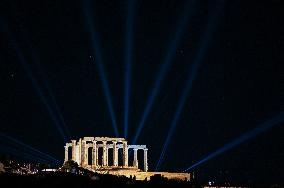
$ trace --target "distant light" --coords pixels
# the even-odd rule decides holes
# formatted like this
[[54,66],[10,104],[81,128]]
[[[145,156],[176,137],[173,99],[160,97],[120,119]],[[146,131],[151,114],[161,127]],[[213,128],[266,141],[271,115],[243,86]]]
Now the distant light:
[[210,185],[214,185],[214,181],[210,181],[209,180],[208,185],[212,186]]

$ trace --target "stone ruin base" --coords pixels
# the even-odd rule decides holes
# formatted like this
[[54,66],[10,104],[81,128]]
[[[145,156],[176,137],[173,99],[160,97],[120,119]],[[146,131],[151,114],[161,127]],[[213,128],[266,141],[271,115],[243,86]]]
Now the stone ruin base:
[[105,168],[95,169],[97,170],[92,169],[92,171],[103,174],[109,174],[119,176],[125,176],[129,178],[132,177],[132,179],[135,175],[136,180],[145,180],[149,181],[151,176],[158,175],[160,175],[168,179],[172,179],[184,181],[190,181],[191,179],[191,174],[189,173],[184,173],[166,172],[145,172],[137,168],[133,167],[127,167],[129,168],[122,167],[118,167],[116,168]]
[[138,171],[134,172],[128,171],[119,172],[121,171],[113,172],[111,170],[109,174],[118,175],[123,175],[130,178],[130,176],[134,177],[135,175],[137,181],[138,180],[145,180],[149,181],[151,176],[158,175],[162,175],[160,176],[164,177],[168,179],[172,179],[186,181],[190,181],[190,174],[188,173],[181,173],[163,172],[148,172]]

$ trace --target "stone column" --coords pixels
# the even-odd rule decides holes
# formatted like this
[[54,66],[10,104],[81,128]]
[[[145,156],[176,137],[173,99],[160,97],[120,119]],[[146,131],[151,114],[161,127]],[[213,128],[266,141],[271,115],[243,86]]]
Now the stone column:
[[103,151],[102,162],[102,166],[107,166],[107,146],[106,145],[107,141],[102,141],[103,143]]
[[134,167],[138,168],[138,160],[137,153],[138,149],[133,149],[134,153],[134,157],[133,164]]
[[78,163],[76,164],[80,164],[80,152],[79,148],[80,148],[78,144],[77,143],[76,148],[75,152],[76,150],[75,161]]
[[95,168],[97,165],[97,148],[96,141],[93,141],[92,157],[92,164]]
[[82,161],[81,156],[82,156],[81,152],[82,154],[82,140],[80,137],[79,141],[78,145],[79,143],[79,161],[78,165],[81,166],[82,166]]
[[110,148],[106,147],[106,166],[108,166],[108,161],[109,163],[108,157],[108,153],[109,149]]
[[76,140],[71,140],[72,142],[72,160],[75,161],[76,157]]
[[98,146],[96,148],[96,152],[95,154],[96,158],[95,156],[96,160],[96,165],[99,166],[99,162],[98,151]]
[[146,149],[148,148],[144,149],[144,171],[147,172],[148,170],[148,166],[147,157],[147,153],[148,149]]
[[123,165],[124,167],[128,167],[128,148],[127,141],[123,141]]
[[64,146],[65,150],[65,155],[64,162],[68,161],[68,146]]
[[113,141],[113,166],[118,166],[118,149],[116,143],[117,145],[117,141]]
[[86,151],[87,153],[86,148],[86,141],[84,140],[82,140],[81,153],[81,157],[82,167],[85,167],[87,165],[87,161],[88,159],[86,157]]
[[87,142],[85,145],[85,163],[83,164],[88,165],[88,158],[89,160],[88,155],[88,150],[89,148]]

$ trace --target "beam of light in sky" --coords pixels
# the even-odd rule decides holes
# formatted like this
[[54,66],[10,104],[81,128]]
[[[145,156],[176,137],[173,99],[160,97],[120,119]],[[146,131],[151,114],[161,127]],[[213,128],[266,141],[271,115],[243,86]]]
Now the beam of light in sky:
[[0,146],[0,151],[2,151],[6,153],[7,154],[14,155],[12,156],[17,156],[17,157],[29,160],[37,162],[46,163],[51,163],[49,162],[56,163],[53,161],[51,161],[37,157],[23,152],[20,152],[19,150],[8,147],[2,146]]
[[281,113],[266,121],[264,123],[257,127],[243,134],[239,137],[236,139],[225,145],[221,148],[215,151],[196,163],[184,170],[184,172],[190,171],[191,170],[198,166],[215,157],[247,141],[268,130],[275,126],[280,125],[284,123],[284,112],[281,112]]
[[59,159],[58,161],[57,159],[53,157],[48,154],[42,152],[36,149],[31,146],[26,144],[15,138],[7,135],[3,133],[0,133],[0,138],[4,138],[6,141],[10,141],[21,146],[34,153],[42,156],[43,157],[53,161],[57,161],[58,163]]
[[133,0],[128,0],[127,7],[127,17],[126,26],[125,45],[125,66],[124,89],[124,105],[125,109],[124,116],[124,137],[127,138],[128,130],[129,110],[130,93],[131,77],[131,68],[133,52],[133,29],[134,5],[135,1]]
[[3,22],[0,20],[1,25],[3,30],[7,35],[9,38],[11,44],[15,50],[19,59],[20,62],[25,71],[32,82],[32,84],[38,95],[45,106],[54,124],[65,142],[67,141],[65,133],[57,119],[50,105],[45,97],[43,92],[41,89],[39,84],[31,71],[31,69],[18,45],[17,44],[16,40],[11,36],[12,34],[6,29],[8,28],[4,28]]
[[33,75],[27,63],[24,58],[23,54],[18,49],[16,50],[21,63],[22,63],[23,67],[25,70],[28,76],[32,82],[32,84],[34,87],[38,95],[45,106],[52,120],[56,126],[56,127],[61,135],[65,143],[67,140],[67,138],[59,122],[58,122],[56,117],[50,105],[44,95],[42,90],[41,90],[39,85],[37,81]]
[[[23,35],[23,38],[27,45],[27,47],[30,51],[32,59],[35,63],[37,67],[37,73],[38,71],[41,77],[42,75],[44,86],[46,89],[51,101],[50,101],[54,110],[56,111],[52,112],[57,116],[60,122],[63,129],[67,136],[67,139],[70,140],[70,132],[66,124],[60,109],[59,108],[52,91],[47,77],[45,73],[42,69],[40,65],[40,61],[37,54],[29,41],[27,35],[26,30],[21,25],[20,30]],[[12,1],[8,3],[11,3],[10,6],[13,14],[16,14],[16,7],[14,3]]]
[[167,73],[171,64],[173,58],[175,54],[176,49],[178,46],[180,42],[185,30],[193,11],[194,0],[189,0],[184,7],[184,10],[178,23],[178,28],[174,35],[173,39],[171,42],[164,58],[161,65],[152,89],[148,97],[145,109],[144,110],[141,118],[138,125],[135,135],[133,139],[132,144],[136,144],[138,138],[145,124],[145,122],[151,110],[152,106],[160,88],[161,84]]
[[97,67],[98,68],[101,81],[108,108],[110,115],[114,132],[116,137],[119,137],[119,133],[117,125],[116,118],[114,110],[108,82],[106,74],[104,69],[102,55],[99,46],[100,42],[99,41],[99,37],[97,37],[97,34],[94,25],[94,21],[92,18],[93,16],[90,9],[91,7],[89,0],[84,0],[84,10],[86,25],[88,30],[90,34],[91,44],[92,48],[94,51],[94,55],[95,59],[94,62]]
[[70,140],[71,136],[70,137],[70,132],[66,124],[63,116],[56,101],[55,96],[54,96],[49,83],[48,80],[48,79],[45,73],[42,69],[39,62],[39,59],[34,50],[30,45],[30,49],[33,61],[34,61],[37,67],[37,69],[42,77],[43,78],[43,82],[48,94],[50,97],[52,106],[53,106],[56,112],[53,114],[56,114],[61,124],[63,129],[66,134],[68,140]]
[[202,38],[201,44],[196,57],[189,72],[187,81],[179,101],[178,104],[174,117],[170,125],[170,128],[167,135],[166,139],[164,143],[163,148],[156,166],[155,171],[158,171],[164,158],[164,156],[166,152],[171,139],[178,122],[184,106],[186,102],[188,96],[190,92],[199,69],[200,68],[207,51],[210,40],[213,32],[216,25],[220,10],[223,6],[218,5],[217,6],[217,10],[215,10],[214,14],[210,16],[210,19],[207,26],[206,30]]

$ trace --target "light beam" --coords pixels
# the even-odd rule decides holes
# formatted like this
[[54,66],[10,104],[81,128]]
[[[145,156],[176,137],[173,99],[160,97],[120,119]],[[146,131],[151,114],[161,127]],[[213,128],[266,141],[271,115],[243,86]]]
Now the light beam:
[[50,105],[44,95],[42,91],[30,68],[25,58],[16,41],[11,35],[7,28],[5,28],[2,21],[0,20],[3,31],[7,34],[11,43],[16,52],[20,62],[25,71],[32,82],[32,84],[38,95],[45,106],[54,124],[65,142],[67,141],[66,135],[65,135],[64,131],[61,126],[57,120],[55,115]]
[[167,150],[168,146],[170,142],[175,129],[176,129],[177,124],[188,96],[190,92],[199,69],[200,68],[206,53],[214,28],[215,24],[220,12],[220,10],[223,6],[223,2],[222,5],[218,4],[217,6],[217,10],[215,10],[214,14],[211,16],[207,26],[206,31],[203,36],[202,39],[200,47],[197,53],[197,55],[193,63],[185,86],[182,94],[178,103],[178,105],[169,129],[166,139],[164,143],[163,148],[156,166],[155,171],[158,171],[164,158],[164,156]]
[[0,138],[5,138],[6,142],[8,140],[21,146],[29,150],[34,153],[36,153],[48,159],[53,161],[57,161],[58,163],[58,160],[57,159],[53,157],[48,154],[42,152],[36,149],[29,145],[28,145],[13,137],[12,137],[0,132]]
[[58,164],[53,161],[51,161],[37,157],[31,155],[23,152],[19,152],[19,150],[8,147],[2,146],[0,146],[0,150],[3,151],[8,154],[19,157],[25,159],[37,162],[46,163],[53,162],[51,163]]
[[[59,120],[63,129],[67,136],[67,139],[70,140],[71,136],[70,137],[70,132],[66,124],[63,116],[60,109],[59,108],[54,95],[53,94],[52,90],[48,81],[48,79],[45,73],[42,69],[40,63],[39,63],[40,61],[34,49],[30,44],[27,39],[25,34],[25,36],[24,38],[29,47],[32,59],[35,63],[37,68],[37,70],[42,77],[43,82],[51,101],[51,103],[55,110],[54,114],[58,115],[57,116],[56,119]],[[22,31],[24,34],[23,30]],[[58,116],[58,119],[57,118]]]
[[93,16],[91,13],[90,9],[91,5],[89,1],[90,0],[85,0],[84,3],[84,9],[86,24],[90,32],[91,44],[93,51],[94,49],[95,62],[94,62],[97,67],[98,68],[100,77],[102,84],[103,89],[107,104],[111,119],[113,128],[114,130],[115,136],[119,137],[119,132],[117,127],[116,118],[113,106],[108,82],[106,74],[104,69],[102,55],[98,44],[100,44],[99,37],[97,37],[96,31],[94,27],[94,22],[92,18]]
[[162,62],[162,64],[160,68],[152,89],[148,97],[147,103],[140,120],[134,137],[132,143],[135,144],[144,126],[146,120],[151,110],[152,106],[160,88],[161,84],[161,83],[166,75],[171,64],[177,47],[179,45],[181,38],[184,33],[185,27],[186,27],[191,15],[192,15],[193,3],[194,5],[195,0],[189,0],[184,7],[184,10],[178,23],[178,28],[175,34],[173,39],[170,44],[165,57]]
[[133,29],[134,5],[135,1],[133,0],[128,0],[127,15],[126,27],[125,44],[125,74],[124,83],[125,87],[124,94],[124,105],[125,109],[124,116],[124,137],[127,138],[128,130],[129,110],[130,93],[131,85],[131,68],[133,52]]
[[[52,91],[46,75],[42,69],[39,62],[41,62],[40,61],[37,55],[35,54],[37,54],[29,41],[27,36],[28,36],[26,31],[22,25],[20,28],[22,35],[23,33],[23,38],[27,45],[27,47],[30,51],[31,56],[37,67],[37,71],[43,79],[44,87],[45,87],[47,91],[47,96],[48,94],[51,100],[51,106],[56,110],[52,113],[56,115],[57,115],[63,129],[67,136],[67,139],[70,140],[70,132],[67,126],[66,125],[65,121],[61,112],[56,101]],[[16,14],[16,8],[15,4],[12,3],[14,2],[9,2],[11,3],[10,6],[13,14]],[[56,118],[57,120],[57,117]]]
[[36,60],[37,58],[33,52],[32,51],[34,61],[36,62],[37,68],[42,76],[43,77],[44,85],[47,91],[51,101],[52,105],[54,108],[56,112],[53,114],[57,114],[57,116],[60,122],[62,127],[63,127],[64,132],[66,132],[67,139],[70,140],[71,137],[69,129],[66,124],[63,116],[54,96],[46,75],[42,69],[39,63],[40,62]]
[[284,112],[279,113],[279,114],[268,120],[259,126],[243,134],[239,137],[236,139],[225,145],[221,148],[215,151],[196,163],[189,167],[184,170],[184,172],[190,171],[191,170],[198,166],[215,157],[247,141],[268,130],[277,125],[281,125],[281,122],[283,125],[284,119]]

